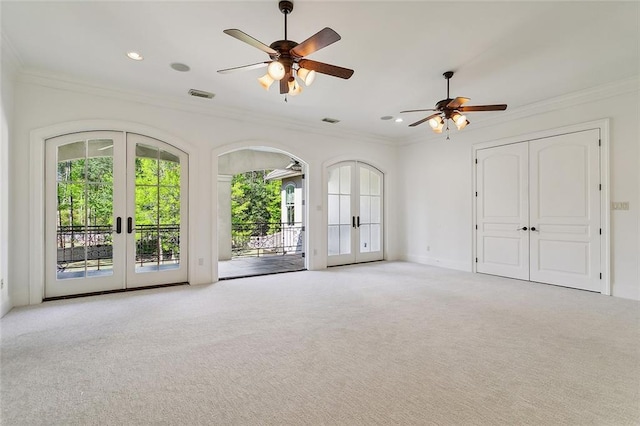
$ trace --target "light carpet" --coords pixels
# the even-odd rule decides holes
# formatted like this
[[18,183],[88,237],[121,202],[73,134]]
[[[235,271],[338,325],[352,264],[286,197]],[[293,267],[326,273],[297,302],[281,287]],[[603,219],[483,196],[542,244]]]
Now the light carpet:
[[640,303],[571,289],[400,262],[378,263],[233,280],[210,285],[166,288],[50,302],[14,309],[1,320],[1,424],[6,425],[125,425],[148,424],[187,425],[330,425],[391,424],[459,425],[640,425]]

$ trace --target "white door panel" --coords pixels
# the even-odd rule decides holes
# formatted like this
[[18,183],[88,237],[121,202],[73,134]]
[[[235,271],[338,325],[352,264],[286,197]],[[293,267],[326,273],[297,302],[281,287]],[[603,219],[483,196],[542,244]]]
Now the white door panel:
[[478,151],[477,178],[477,272],[479,272],[521,279],[529,279],[529,233],[521,228],[528,227],[528,167],[526,142]]
[[530,194],[531,227],[536,229],[531,234],[531,280],[595,291],[600,291],[600,207],[598,129],[548,138],[530,143],[531,181],[536,184],[531,185]]

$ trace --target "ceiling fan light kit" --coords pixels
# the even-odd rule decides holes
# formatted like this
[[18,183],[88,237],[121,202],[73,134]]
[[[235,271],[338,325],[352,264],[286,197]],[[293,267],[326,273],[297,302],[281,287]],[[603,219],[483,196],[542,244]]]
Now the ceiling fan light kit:
[[327,27],[300,43],[287,39],[287,17],[293,9],[293,3],[289,1],[280,1],[278,5],[279,9],[284,15],[284,40],[278,40],[268,46],[238,29],[226,29],[224,33],[261,50],[269,55],[270,61],[256,63],[244,66],[218,70],[219,73],[227,73],[267,67],[267,73],[258,79],[259,84],[267,91],[275,81],[279,81],[280,94],[295,96],[303,91],[298,79],[304,82],[305,86],[310,86],[315,79],[317,73],[345,79],[349,79],[353,74],[353,70],[307,59],[305,57],[323,48],[342,39],[335,31]]
[[401,111],[401,113],[435,111],[435,113],[409,125],[409,127],[414,127],[427,121],[434,133],[442,133],[446,123],[447,139],[449,139],[448,132],[448,120],[451,119],[459,131],[463,129],[471,123],[463,113],[465,112],[488,111],[502,111],[507,109],[507,104],[468,106],[463,105],[471,99],[462,97],[450,98],[449,89],[449,82],[454,73],[453,71],[446,71],[443,75],[447,81],[447,98],[437,102],[434,109],[427,109],[409,110]]

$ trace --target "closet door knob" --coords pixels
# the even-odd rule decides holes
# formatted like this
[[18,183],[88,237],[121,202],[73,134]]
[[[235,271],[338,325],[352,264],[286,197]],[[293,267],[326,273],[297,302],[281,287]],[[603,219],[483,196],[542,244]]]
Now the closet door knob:
[[526,226],[518,229],[519,230],[527,231],[528,229]]
[[535,227],[531,227],[531,231],[537,231]]

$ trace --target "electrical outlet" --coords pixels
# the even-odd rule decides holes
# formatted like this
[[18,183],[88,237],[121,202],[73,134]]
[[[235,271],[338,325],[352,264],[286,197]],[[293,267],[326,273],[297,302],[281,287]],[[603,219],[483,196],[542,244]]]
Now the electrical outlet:
[[198,260],[198,264],[199,266],[203,266],[204,262],[204,259],[203,258],[199,258]]
[[614,210],[629,210],[629,202],[627,201],[625,202],[612,202],[611,205],[611,209]]

